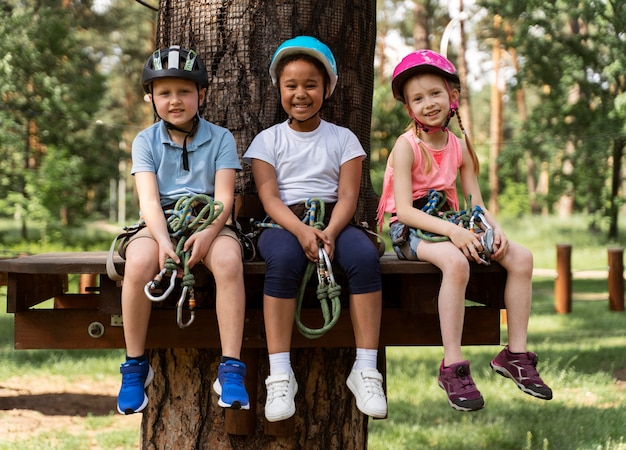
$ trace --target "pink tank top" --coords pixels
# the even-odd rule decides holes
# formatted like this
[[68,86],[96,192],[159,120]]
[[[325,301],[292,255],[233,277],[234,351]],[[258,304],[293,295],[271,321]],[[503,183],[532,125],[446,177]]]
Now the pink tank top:
[[[416,200],[427,196],[430,190],[442,191],[446,193],[447,200],[452,209],[459,211],[458,195],[456,188],[456,181],[462,162],[462,149],[460,141],[454,134],[448,131],[448,144],[443,148],[438,150],[432,149],[422,142],[421,144],[430,154],[432,158],[432,169],[426,174],[426,165],[413,128],[402,135],[410,144],[414,155],[414,161],[411,169],[412,177],[412,199]],[[377,211],[377,219],[378,227],[382,230],[385,212],[395,214],[396,208],[393,193],[393,169],[388,162],[384,176],[382,192]],[[393,216],[390,221],[391,223],[398,220]]]

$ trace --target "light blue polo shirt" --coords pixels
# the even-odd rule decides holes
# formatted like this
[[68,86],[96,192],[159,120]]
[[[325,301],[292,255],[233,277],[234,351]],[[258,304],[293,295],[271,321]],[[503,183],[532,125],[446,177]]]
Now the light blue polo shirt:
[[141,131],[134,140],[132,146],[132,175],[138,172],[151,172],[156,174],[162,207],[175,202],[181,197],[201,194],[214,195],[216,170],[229,169],[242,170],[238,155],[234,138],[230,131],[200,118],[197,132],[187,143],[189,166],[189,171],[184,170],[182,160],[182,147],[172,141],[168,134],[164,122],[160,121]]

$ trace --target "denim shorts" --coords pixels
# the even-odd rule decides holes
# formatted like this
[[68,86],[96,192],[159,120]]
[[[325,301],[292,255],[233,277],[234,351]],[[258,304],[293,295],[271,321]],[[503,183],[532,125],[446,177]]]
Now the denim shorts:
[[415,230],[396,220],[395,222],[391,223],[389,233],[393,246],[393,248],[398,258],[404,260],[419,260],[416,253],[417,246],[423,240],[417,236]]

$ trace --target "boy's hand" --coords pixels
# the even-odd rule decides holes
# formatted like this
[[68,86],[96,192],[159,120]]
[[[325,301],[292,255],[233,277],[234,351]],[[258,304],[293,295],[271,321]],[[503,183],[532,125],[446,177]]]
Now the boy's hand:
[[191,247],[191,255],[187,263],[187,267],[191,269],[199,262],[204,259],[217,235],[216,227],[209,226],[200,232],[192,234],[183,246],[183,251],[188,251]]
[[168,258],[172,258],[176,264],[180,264],[180,259],[176,253],[174,244],[169,239],[159,246],[159,267],[164,270],[165,266],[165,262]]

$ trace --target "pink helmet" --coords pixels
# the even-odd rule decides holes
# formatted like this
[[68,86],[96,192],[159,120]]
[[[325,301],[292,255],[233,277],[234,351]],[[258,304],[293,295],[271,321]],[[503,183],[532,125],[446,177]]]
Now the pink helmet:
[[411,53],[404,57],[394,70],[392,78],[392,91],[395,98],[400,101],[404,102],[403,90],[404,84],[410,77],[420,73],[435,73],[455,83],[455,87],[460,89],[460,81],[455,67],[450,61],[440,54],[431,50],[423,49]]

